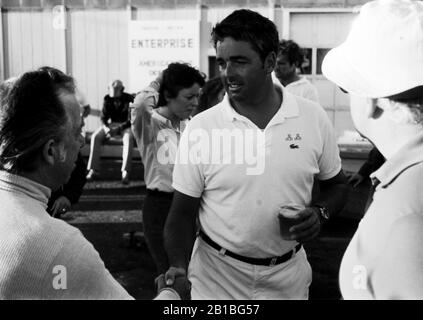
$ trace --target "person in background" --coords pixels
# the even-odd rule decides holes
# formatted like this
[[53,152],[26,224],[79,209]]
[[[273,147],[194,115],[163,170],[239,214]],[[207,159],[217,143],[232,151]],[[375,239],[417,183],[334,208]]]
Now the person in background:
[[222,101],[224,97],[225,92],[224,87],[222,81],[220,77],[214,77],[206,82],[203,88],[201,89],[199,99],[198,106],[191,115],[194,116],[199,113],[208,109]]
[[151,254],[155,262],[158,274],[163,274],[169,267],[168,261],[163,242],[163,229],[173,197],[172,175],[175,158],[180,137],[192,112],[198,105],[199,93],[205,82],[204,75],[190,65],[182,63],[170,63],[159,77],[137,95],[134,102],[131,106],[131,121],[133,133],[136,140],[144,167],[144,180],[146,184],[147,192],[142,211],[144,232],[146,241]]
[[80,151],[77,158],[75,163],[75,167],[68,182],[55,191],[52,192],[47,206],[47,210],[53,217],[60,218],[64,214],[70,210],[73,205],[77,203],[82,193],[84,186],[86,182],[86,163]]
[[316,87],[308,81],[305,77],[301,77],[296,71],[301,68],[305,58],[302,50],[297,43],[291,40],[281,40],[279,43],[279,50],[276,63],[275,72],[276,77],[287,90],[293,94],[310,100],[319,103],[319,96]]
[[343,256],[339,274],[339,283],[343,299],[423,299],[423,199],[422,194],[423,182],[423,1],[397,0],[382,0],[368,2],[362,6],[345,41],[337,47],[329,51],[323,60],[322,71],[326,77],[351,95],[351,116],[357,131],[374,145],[387,161],[377,170],[370,175],[375,191],[371,202]]
[[[52,192],[47,205],[47,212],[54,217],[59,218],[69,210],[71,206],[77,203],[82,193],[86,180],[86,173],[87,175],[86,167],[87,165],[80,151],[79,151],[75,167],[68,182],[56,190]],[[80,106],[82,121],[82,125],[84,128],[84,119],[89,115],[91,108],[85,97],[79,89],[75,86],[75,96]],[[39,70],[49,72],[53,75],[61,71],[51,67],[46,66],[39,68]],[[72,81],[69,85],[73,85]],[[83,133],[84,138],[85,140],[85,135]]]
[[110,82],[109,89],[109,93],[104,98],[101,118],[102,126],[95,131],[91,137],[90,154],[87,167],[88,173],[86,177],[89,182],[99,176],[99,164],[101,147],[105,140],[115,136],[122,136],[123,145],[121,175],[122,173],[122,183],[128,184],[129,181],[132,163],[133,137],[131,129],[129,109],[129,104],[133,102],[134,97],[130,94],[124,92],[124,87],[122,81],[117,80]]
[[356,173],[351,176],[348,180],[349,184],[350,184],[355,188],[363,183],[370,178],[370,175],[381,167],[385,161],[385,159],[381,153],[374,146],[370,151],[368,155],[367,159]]
[[98,253],[78,229],[61,220],[51,217],[46,211],[48,200],[52,191],[67,183],[75,166],[79,151],[84,142],[81,132],[83,124],[80,113],[80,106],[75,97],[75,87],[73,79],[55,68],[43,68],[38,70],[28,72],[0,86],[0,201],[2,208],[0,212],[0,299],[133,299],[123,287],[114,279],[106,268]]

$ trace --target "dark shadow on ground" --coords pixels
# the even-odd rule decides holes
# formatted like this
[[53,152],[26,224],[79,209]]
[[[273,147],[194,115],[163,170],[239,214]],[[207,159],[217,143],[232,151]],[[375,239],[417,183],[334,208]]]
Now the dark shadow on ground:
[[154,289],[155,267],[147,248],[144,243],[139,247],[129,247],[123,238],[123,234],[143,229],[141,223],[78,223],[73,226],[79,228],[84,235],[93,245],[99,253],[107,268],[119,283],[136,299],[152,299],[154,296]]
[[[74,223],[70,220],[69,222],[80,229],[88,240],[94,245],[111,273],[127,290],[135,299],[152,299],[155,295],[154,288],[155,268],[151,257],[145,244],[138,247],[128,247],[123,240],[123,233],[142,230],[142,224],[138,214],[138,209],[141,215],[142,200],[145,193],[145,186],[139,181],[133,181],[130,186],[118,187],[108,185],[109,182],[103,180],[88,184],[80,203],[74,210],[82,210],[74,213]],[[318,238],[304,245],[313,271],[313,280],[310,290],[310,300],[324,300],[341,299],[338,284],[338,271],[343,254],[363,214],[369,186],[368,182],[358,188],[351,190],[347,205],[339,215],[324,226]],[[98,214],[94,214],[95,210],[104,210]],[[132,210],[136,213],[130,214],[127,210]],[[119,220],[121,216],[123,222],[114,222]],[[110,184],[119,184],[119,180]]]

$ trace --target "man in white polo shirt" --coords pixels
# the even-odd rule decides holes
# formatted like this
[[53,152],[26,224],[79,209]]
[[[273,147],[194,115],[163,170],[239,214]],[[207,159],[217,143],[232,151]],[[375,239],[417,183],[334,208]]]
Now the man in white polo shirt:
[[[222,102],[192,119],[182,135],[173,175],[174,198],[165,229],[165,243],[171,267],[166,274],[167,284],[171,286],[175,279],[185,279],[187,286],[192,285],[191,293],[192,299],[307,299],[311,276],[311,269],[301,243],[313,239],[320,231],[321,222],[340,211],[346,200],[346,180],[341,169],[341,163],[332,127],[323,109],[305,99],[293,96],[272,81],[271,74],[275,65],[278,48],[278,35],[275,25],[269,20],[250,10],[237,10],[215,26],[212,34],[226,95]],[[291,228],[292,236],[288,239],[282,239],[278,215],[280,206],[292,202],[301,207],[299,222]],[[318,199],[310,199],[315,175],[322,181],[322,191]],[[195,238],[197,213],[200,226],[199,238]]]
[[277,58],[275,71],[275,75],[284,87],[291,93],[298,96],[303,97],[319,104],[319,97],[317,88],[306,78],[301,76],[297,73],[297,69],[300,68],[303,63],[305,58],[302,50],[297,43],[292,40],[286,40],[282,39],[279,44],[279,52]]

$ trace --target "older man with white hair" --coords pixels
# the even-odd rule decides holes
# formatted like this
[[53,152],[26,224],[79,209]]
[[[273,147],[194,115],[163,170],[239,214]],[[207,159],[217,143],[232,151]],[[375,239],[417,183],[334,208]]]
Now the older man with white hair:
[[362,8],[346,41],[328,53],[323,62],[323,74],[344,90],[351,94],[351,115],[357,130],[377,147],[387,160],[383,166],[371,175],[372,182],[376,187],[372,202],[360,224],[343,258],[340,271],[340,288],[345,299],[423,299],[423,291],[423,198],[421,194],[423,187],[423,5],[422,1],[398,0],[381,0],[367,3]]
[[121,169],[122,179],[122,183],[128,184],[132,165],[132,152],[134,141],[131,129],[129,106],[135,99],[132,95],[123,91],[125,89],[121,80],[114,80],[108,85],[109,93],[103,98],[103,105],[101,117],[102,126],[95,131],[91,137],[90,152],[87,168],[88,172],[87,177],[88,182],[99,177],[99,164],[101,152],[101,148],[104,142],[110,138],[116,136],[121,136],[123,145],[122,154],[122,165]]

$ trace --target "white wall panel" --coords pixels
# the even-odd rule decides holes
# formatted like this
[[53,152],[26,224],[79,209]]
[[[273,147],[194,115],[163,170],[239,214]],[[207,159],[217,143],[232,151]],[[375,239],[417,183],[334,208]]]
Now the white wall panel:
[[65,71],[66,62],[64,36],[64,30],[54,30],[52,23],[52,13],[49,11],[7,11],[3,20],[7,33],[4,38],[7,43],[7,57],[9,74],[5,75],[7,77],[15,76],[23,72],[47,65],[55,67]]
[[99,117],[102,106],[103,98],[107,93],[107,87],[110,81],[117,79],[123,80],[124,86],[128,81],[128,46],[127,42],[128,18],[129,16],[126,10],[87,10],[83,11],[71,11],[72,63],[73,75],[76,79],[81,90],[86,96],[92,108],[92,113],[86,121],[86,127],[87,131],[94,131],[100,124],[100,119]]

